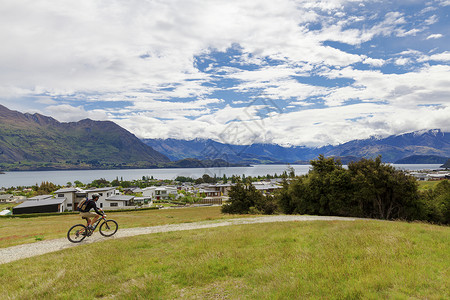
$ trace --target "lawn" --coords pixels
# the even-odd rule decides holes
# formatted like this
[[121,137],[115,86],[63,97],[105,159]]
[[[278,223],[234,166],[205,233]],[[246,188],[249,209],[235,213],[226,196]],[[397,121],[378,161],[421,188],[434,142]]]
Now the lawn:
[[419,191],[433,190],[436,186],[436,185],[440,183],[442,181],[417,181],[419,186]]
[[[3,297],[7,299],[91,299],[96,298],[115,299],[450,299],[450,228],[419,223],[389,222],[368,220],[351,222],[327,221],[275,223],[244,225],[177,232],[160,233],[106,241],[101,243],[89,244],[7,264],[0,265],[0,284],[3,288]],[[168,220],[182,221],[183,217],[167,211],[168,215],[161,215],[156,223]]]
[[[45,239],[51,239],[65,237],[68,230],[72,225],[80,223],[86,223],[76,214],[45,216],[29,218],[16,218],[0,217],[0,248],[27,243],[31,243]],[[211,220],[219,220],[245,216],[239,215],[225,215],[220,212],[221,208],[217,206],[212,207],[199,207],[175,209],[149,210],[141,210],[121,212],[107,212],[108,218],[116,220],[119,224],[119,228],[143,227],[170,224]]]

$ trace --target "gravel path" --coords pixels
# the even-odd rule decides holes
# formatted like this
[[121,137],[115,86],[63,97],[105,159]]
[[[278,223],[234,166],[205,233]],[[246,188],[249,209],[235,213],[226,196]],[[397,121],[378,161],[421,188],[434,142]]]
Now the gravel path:
[[0,249],[0,264],[7,263],[25,258],[36,256],[86,244],[120,238],[155,233],[199,229],[234,225],[279,222],[302,221],[313,221],[320,220],[331,221],[335,220],[344,221],[353,221],[357,218],[330,217],[322,216],[312,216],[285,215],[281,216],[267,216],[251,218],[244,218],[232,219],[221,221],[208,221],[189,223],[174,224],[158,226],[135,228],[131,228],[121,229],[119,223],[119,231],[113,237],[107,238],[103,237],[97,232],[80,243],[76,244],[72,243],[65,238],[37,242],[30,244],[26,244]]

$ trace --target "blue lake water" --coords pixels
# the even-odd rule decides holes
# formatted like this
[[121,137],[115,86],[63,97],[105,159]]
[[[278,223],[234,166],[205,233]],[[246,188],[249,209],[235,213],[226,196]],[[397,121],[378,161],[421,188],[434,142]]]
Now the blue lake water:
[[[222,177],[223,175],[230,176],[234,175],[257,176],[280,174],[287,170],[288,165],[257,165],[249,167],[233,167],[211,168],[184,168],[162,169],[130,169],[108,170],[81,170],[59,171],[35,171],[7,172],[4,174],[0,174],[0,187],[30,186],[47,181],[59,185],[64,185],[68,182],[72,183],[77,180],[86,184],[92,182],[93,180],[102,178],[111,181],[117,178],[125,180],[133,180],[140,179],[144,176],[148,176],[157,179],[174,179],[179,176],[198,178],[205,174],[212,176]],[[407,170],[439,169],[440,164],[427,164],[425,165],[393,165],[397,168]],[[290,165],[295,171],[297,175],[305,174],[310,170],[310,165]]]

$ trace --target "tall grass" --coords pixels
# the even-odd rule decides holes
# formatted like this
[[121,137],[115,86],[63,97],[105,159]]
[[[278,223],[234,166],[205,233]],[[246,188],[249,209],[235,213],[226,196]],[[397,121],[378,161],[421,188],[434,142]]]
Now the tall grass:
[[317,221],[245,225],[179,232],[161,233],[107,241],[68,249],[59,252],[14,262],[0,266],[0,284],[4,289],[4,297],[12,299],[90,299],[95,298],[116,299],[450,299],[450,273],[450,228],[417,223],[385,222],[377,221],[333,222]]

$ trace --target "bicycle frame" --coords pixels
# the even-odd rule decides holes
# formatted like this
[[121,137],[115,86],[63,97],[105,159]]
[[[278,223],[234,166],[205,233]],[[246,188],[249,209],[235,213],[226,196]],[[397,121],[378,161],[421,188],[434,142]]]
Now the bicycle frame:
[[106,222],[106,218],[103,216],[99,218],[94,224],[92,229],[91,230],[88,226],[87,229],[89,233],[90,236],[100,224],[101,225],[100,223],[103,221],[104,222]]

